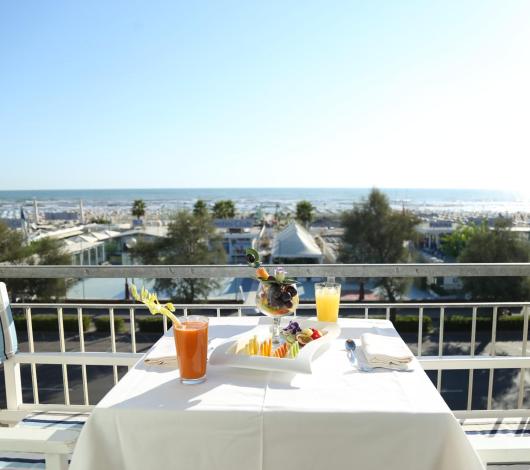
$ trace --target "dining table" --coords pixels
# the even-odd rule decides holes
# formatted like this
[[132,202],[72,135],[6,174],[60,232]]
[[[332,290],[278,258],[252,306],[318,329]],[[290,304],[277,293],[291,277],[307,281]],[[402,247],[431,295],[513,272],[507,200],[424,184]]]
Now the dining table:
[[[368,372],[357,369],[346,351],[345,339],[353,339],[359,345],[362,333],[372,332],[400,338],[391,321],[359,318],[339,318],[340,332],[312,362],[312,373],[247,369],[221,365],[208,365],[206,382],[188,386],[180,382],[177,364],[166,366],[148,364],[141,358],[94,408],[78,439],[69,470],[143,470],[150,469],[217,470],[306,470],[313,469],[410,470],[478,470],[484,467],[453,414],[416,359],[412,359],[410,371],[378,369]],[[253,328],[266,317],[230,317],[210,318],[209,339],[212,347]],[[146,354],[153,357],[176,353],[173,334],[170,328]]]

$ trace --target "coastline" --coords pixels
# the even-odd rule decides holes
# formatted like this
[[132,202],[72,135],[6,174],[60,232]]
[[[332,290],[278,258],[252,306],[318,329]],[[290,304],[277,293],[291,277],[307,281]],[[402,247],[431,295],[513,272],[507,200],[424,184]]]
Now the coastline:
[[[70,190],[0,191],[0,218],[19,218],[21,209],[28,213],[33,213],[35,200],[41,213],[78,212],[81,200],[86,217],[108,217],[116,223],[126,220],[130,222],[130,209],[134,198],[146,201],[148,220],[164,222],[176,210],[191,208],[198,199],[204,199],[208,205],[219,199],[233,199],[240,217],[255,214],[293,213],[299,200],[308,200],[315,206],[317,217],[335,217],[345,210],[350,209],[368,195],[370,188],[215,188],[153,189]],[[381,188],[383,192],[387,195],[393,208],[410,210],[426,220],[442,218],[452,220],[508,215],[526,219],[530,216],[530,198],[515,192],[496,190],[462,189],[427,189]]]

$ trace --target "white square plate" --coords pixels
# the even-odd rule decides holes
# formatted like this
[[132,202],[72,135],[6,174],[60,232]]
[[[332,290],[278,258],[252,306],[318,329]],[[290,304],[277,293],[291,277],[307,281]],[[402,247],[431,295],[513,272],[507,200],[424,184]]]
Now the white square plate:
[[[321,338],[312,341],[303,347],[295,359],[270,357],[254,355],[254,356],[235,354],[234,351],[237,343],[242,340],[249,340],[256,335],[260,341],[271,337],[271,324],[260,324],[246,332],[232,337],[216,347],[209,358],[209,365],[226,365],[236,367],[263,370],[285,371],[303,373],[311,373],[311,363],[316,353],[329,346],[330,342],[340,335],[340,326],[336,323],[321,322],[314,320],[297,317],[288,319],[297,321],[302,329],[307,328],[314,328],[319,330],[324,334]],[[288,324],[282,322],[282,328]]]

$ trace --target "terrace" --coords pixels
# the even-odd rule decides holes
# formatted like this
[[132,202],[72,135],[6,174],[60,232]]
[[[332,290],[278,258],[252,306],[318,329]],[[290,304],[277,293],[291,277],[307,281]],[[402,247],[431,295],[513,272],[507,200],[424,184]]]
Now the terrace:
[[[462,303],[356,303],[341,303],[341,317],[362,318],[396,318],[396,327],[458,419],[493,418],[497,419],[520,418],[526,421],[530,416],[529,380],[530,358],[527,354],[530,302]],[[10,303],[14,314],[24,316],[27,332],[19,331],[20,352],[4,363],[6,406],[0,417],[5,423],[13,423],[31,411],[47,411],[90,412],[106,391],[114,386],[168,327],[165,317],[161,320],[159,333],[148,334],[137,331],[138,322],[149,315],[143,305],[131,303],[79,304],[67,303]],[[398,277],[415,278],[448,276],[465,277],[530,276],[530,264],[516,263],[496,264],[309,265],[289,265],[289,274],[299,278],[365,278]],[[241,266],[0,266],[0,279],[9,284],[9,278],[207,278],[248,277],[249,269]],[[498,446],[470,436],[484,462],[530,462],[530,445],[523,434]],[[177,312],[186,315],[198,313],[218,318],[256,316],[256,311],[251,307],[240,303],[176,304]],[[44,336],[33,330],[34,317],[42,312],[51,313],[57,318],[57,333]],[[108,335],[87,330],[83,315],[109,315]],[[314,316],[315,304],[302,303],[295,314],[301,316]],[[65,314],[77,316],[77,332],[65,331]],[[125,331],[117,331],[117,318],[124,320]],[[464,318],[456,328],[454,317],[456,313]],[[12,444],[3,444],[3,449],[19,449]],[[508,310],[511,314],[507,322],[503,313]]]

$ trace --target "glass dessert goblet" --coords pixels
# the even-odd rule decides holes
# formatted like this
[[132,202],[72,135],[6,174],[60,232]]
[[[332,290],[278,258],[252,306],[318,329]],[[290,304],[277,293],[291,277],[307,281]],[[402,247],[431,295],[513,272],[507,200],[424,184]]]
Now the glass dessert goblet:
[[273,281],[261,281],[258,288],[256,296],[256,305],[260,312],[273,318],[272,333],[272,342],[276,344],[280,343],[280,325],[281,317],[291,314],[295,311],[299,303],[299,296],[295,285]]

